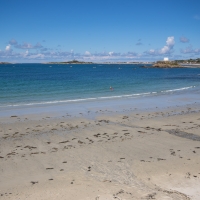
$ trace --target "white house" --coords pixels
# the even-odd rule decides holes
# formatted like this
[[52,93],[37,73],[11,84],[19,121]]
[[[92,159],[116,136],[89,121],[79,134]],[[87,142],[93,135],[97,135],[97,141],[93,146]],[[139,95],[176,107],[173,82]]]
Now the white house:
[[164,61],[169,61],[169,58],[168,57],[164,57]]

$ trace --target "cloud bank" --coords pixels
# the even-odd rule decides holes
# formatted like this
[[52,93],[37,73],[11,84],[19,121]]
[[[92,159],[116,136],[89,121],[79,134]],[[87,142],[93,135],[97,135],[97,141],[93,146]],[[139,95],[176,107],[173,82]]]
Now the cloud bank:
[[22,44],[18,44],[14,45],[15,48],[24,49],[36,49],[43,48],[43,46],[39,43],[38,43],[35,45],[34,46],[29,43],[24,43]]
[[[180,54],[174,55],[175,40],[174,36],[168,36],[163,47],[156,49],[152,48],[146,51],[140,53],[134,50],[133,51],[123,52],[108,51],[98,52],[91,52],[86,49],[83,53],[78,53],[73,50],[66,51],[62,51],[61,49],[54,48],[49,48],[42,45],[38,41],[34,46],[30,43],[26,42],[20,44],[19,42],[12,38],[4,48],[4,50],[0,50],[0,61],[23,62],[37,62],[60,61],[67,61],[75,59],[77,60],[97,62],[115,62],[120,61],[124,62],[137,61],[155,61],[159,59],[163,60],[164,56],[166,56],[175,59],[179,59],[185,56],[196,56],[200,55],[200,48],[193,48],[192,45],[180,50]],[[181,43],[185,43],[190,42],[188,38],[182,36],[179,38]],[[141,39],[139,39],[135,45],[141,45]]]
[[189,46],[184,49],[181,49],[181,53],[186,54],[193,54],[200,55],[200,48],[198,48],[194,49],[192,46],[192,45]]

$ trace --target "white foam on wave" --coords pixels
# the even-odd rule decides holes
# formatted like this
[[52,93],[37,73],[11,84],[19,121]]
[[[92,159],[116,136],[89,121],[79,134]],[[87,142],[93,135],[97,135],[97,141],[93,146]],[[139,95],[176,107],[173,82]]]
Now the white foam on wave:
[[106,99],[119,98],[124,97],[122,96],[108,96],[106,97],[99,97],[96,99]]
[[25,106],[40,105],[51,104],[62,103],[75,102],[84,101],[91,100],[95,100],[98,98],[87,98],[85,99],[77,99],[67,100],[55,101],[41,102],[33,103],[19,104],[10,105],[4,106],[0,106],[1,107],[10,107]]
[[175,89],[162,91],[160,92],[172,92],[184,90],[190,89],[196,87],[194,86],[189,86],[191,87],[186,87]]

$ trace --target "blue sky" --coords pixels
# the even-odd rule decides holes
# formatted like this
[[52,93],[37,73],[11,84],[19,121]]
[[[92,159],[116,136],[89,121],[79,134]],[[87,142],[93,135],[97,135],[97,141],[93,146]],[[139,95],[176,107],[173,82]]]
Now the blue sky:
[[0,61],[19,62],[36,62],[59,61],[67,61],[75,59],[79,60],[96,62],[117,61],[150,61],[163,60],[164,57],[169,57],[170,60],[181,59],[200,58],[200,0],[68,0],[0,0]]

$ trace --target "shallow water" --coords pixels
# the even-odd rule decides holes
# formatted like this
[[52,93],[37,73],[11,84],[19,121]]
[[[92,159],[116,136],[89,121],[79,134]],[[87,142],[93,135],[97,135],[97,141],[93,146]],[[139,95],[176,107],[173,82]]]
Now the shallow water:
[[142,68],[141,65],[125,64],[121,65],[117,64],[72,65],[28,64],[11,64],[9,65],[0,65],[0,111],[13,110],[25,108],[38,108],[50,106],[59,106],[63,104],[70,106],[74,105],[80,107],[84,106],[84,102],[90,103],[90,105],[101,102],[104,104],[108,101],[112,100],[112,104],[121,100],[129,99],[131,103],[133,99],[139,98],[138,102],[143,101],[150,97],[159,100],[154,97],[162,96],[163,101],[171,95],[183,95],[183,98],[189,98],[196,94],[195,98],[198,97],[200,89],[200,68],[194,68],[161,69],[153,68]]

